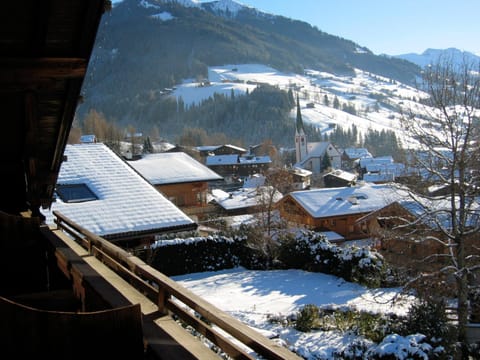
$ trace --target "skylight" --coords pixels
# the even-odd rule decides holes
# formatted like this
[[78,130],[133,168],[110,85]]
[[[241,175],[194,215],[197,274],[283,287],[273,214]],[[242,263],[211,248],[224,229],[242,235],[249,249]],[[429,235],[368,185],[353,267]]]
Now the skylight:
[[82,183],[80,184],[57,185],[56,192],[63,202],[70,203],[75,203],[95,200],[99,199],[97,197],[90,189],[86,184]]

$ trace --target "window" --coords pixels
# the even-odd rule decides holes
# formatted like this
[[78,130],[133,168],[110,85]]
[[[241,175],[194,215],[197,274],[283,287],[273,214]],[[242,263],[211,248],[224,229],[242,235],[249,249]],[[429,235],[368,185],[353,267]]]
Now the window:
[[96,195],[92,192],[86,184],[83,183],[79,184],[57,185],[56,188],[56,192],[63,201],[67,203],[73,203],[89,201],[96,200],[98,199]]

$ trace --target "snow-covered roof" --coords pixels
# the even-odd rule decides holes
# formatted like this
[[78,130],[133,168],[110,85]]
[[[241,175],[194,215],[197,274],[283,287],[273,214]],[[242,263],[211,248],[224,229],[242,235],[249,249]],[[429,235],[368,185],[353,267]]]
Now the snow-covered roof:
[[369,151],[365,148],[346,148],[345,147],[344,152],[350,159],[371,158],[373,157]]
[[271,160],[269,156],[240,156],[236,154],[230,155],[222,155],[206,156],[206,165],[209,166],[229,165],[242,164],[264,164],[271,163]]
[[312,171],[298,167],[293,167],[292,170],[293,174],[302,177],[307,177],[312,175]]
[[343,241],[346,239],[343,236],[333,231],[318,231],[326,237],[328,241],[332,242],[336,242]]
[[199,151],[205,151],[205,152],[209,151],[213,151],[219,148],[222,145],[206,145],[202,146],[198,146],[195,148]]
[[391,182],[395,180],[395,177],[393,173],[379,172],[376,172],[372,173],[367,173],[363,175],[363,180],[367,182]]
[[401,175],[405,173],[405,165],[401,163],[390,163],[386,161],[384,162],[378,162],[366,163],[364,167],[365,168],[367,172],[375,172],[390,173],[396,175]]
[[[416,197],[415,200],[409,199],[404,199],[398,202],[403,207],[412,214],[418,218],[422,218],[422,222],[433,228],[438,228],[439,224],[446,229],[450,229],[452,225],[451,222],[451,215],[450,211],[451,207],[451,200],[449,196],[445,197],[432,198],[424,197]],[[473,201],[470,206],[467,206],[468,211],[467,212],[465,226],[478,226],[480,219],[480,199],[476,199],[476,201]],[[460,206],[458,197],[456,201],[458,208]]]
[[326,176],[331,175],[329,176],[334,176],[345,180],[348,181],[354,181],[357,177],[358,176],[354,174],[340,169],[337,169],[325,175]]
[[319,156],[323,156],[327,149],[331,144],[332,143],[326,142],[310,142],[308,143],[307,144],[307,148],[309,156],[312,157]]
[[385,206],[399,199],[402,195],[398,189],[394,189],[391,185],[385,184],[380,185],[367,183],[362,184],[354,187],[324,188],[292,192],[288,195],[297,201],[311,216],[315,218],[364,213],[376,210]]
[[250,176],[249,176],[246,178],[245,178],[243,187],[246,188],[256,188],[264,185],[265,183],[265,176],[264,176],[260,174],[254,174]]
[[[262,202],[262,194],[268,191],[272,187],[265,186],[257,188],[243,188],[229,193],[224,191],[220,189],[212,189],[212,200],[226,210],[233,210],[252,207],[259,206]],[[282,198],[282,194],[276,191],[274,195],[274,203]]]
[[393,157],[391,156],[381,156],[383,157],[367,158],[361,158],[360,161],[360,167],[364,168],[365,167],[368,165],[377,164],[377,165],[382,164],[390,164],[394,162]]
[[173,152],[171,153],[164,153],[146,154],[141,159],[133,161],[129,161],[129,164],[151,183],[155,185],[175,184],[180,183],[193,182],[223,180],[223,178],[212,170],[185,153],[181,152]]
[[95,196],[96,200],[80,202],[65,202],[58,196],[52,204],[51,209],[43,211],[48,224],[53,224],[53,210],[58,211],[88,230],[100,236],[114,236],[136,232],[155,232],[170,231],[195,228],[196,224],[184,213],[161,194],[132,168],[105,145],[101,143],[89,144],[67,145],[64,153],[68,159],[62,163],[57,181],[57,186],[64,185],[85,184]]
[[195,148],[199,151],[204,151],[202,152],[210,151],[214,151],[220,148],[225,147],[230,148],[239,152],[241,152],[243,153],[247,151],[246,149],[239,147],[235,145],[229,144],[226,144],[222,145],[206,145],[198,146]]

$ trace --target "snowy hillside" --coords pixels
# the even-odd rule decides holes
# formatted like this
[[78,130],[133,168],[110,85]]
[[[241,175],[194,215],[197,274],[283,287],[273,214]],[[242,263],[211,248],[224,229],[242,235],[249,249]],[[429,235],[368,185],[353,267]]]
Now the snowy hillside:
[[[186,105],[197,104],[210,97],[215,93],[230,95],[232,91],[237,95],[252,91],[258,85],[267,83],[286,90],[291,89],[299,95],[302,115],[305,122],[316,125],[322,133],[331,131],[336,125],[348,130],[354,124],[360,133],[366,133],[367,129],[379,130],[391,130],[397,132],[398,137],[406,144],[407,139],[403,138],[400,129],[400,119],[403,113],[412,111],[418,115],[426,109],[416,101],[427,95],[410,86],[379,76],[356,69],[356,76],[338,76],[328,73],[309,70],[305,71],[305,75],[283,73],[265,65],[257,64],[234,64],[217,67],[210,67],[208,73],[208,80],[199,83],[192,80],[188,80],[177,86],[173,94],[178,99],[182,99]],[[340,105],[335,109],[334,104],[336,97]],[[346,106],[355,111],[344,111]],[[295,108],[292,112],[292,120],[295,116]]]

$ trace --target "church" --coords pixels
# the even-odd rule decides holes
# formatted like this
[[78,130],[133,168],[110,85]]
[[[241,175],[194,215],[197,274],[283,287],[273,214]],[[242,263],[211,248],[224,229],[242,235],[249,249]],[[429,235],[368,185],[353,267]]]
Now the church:
[[326,170],[327,170],[328,165],[333,169],[341,169],[341,162],[342,152],[337,149],[334,145],[329,142],[308,142],[304,127],[301,113],[299,100],[297,94],[297,111],[296,120],[295,143],[296,162],[295,167],[302,168],[310,171],[314,174],[319,174]]

